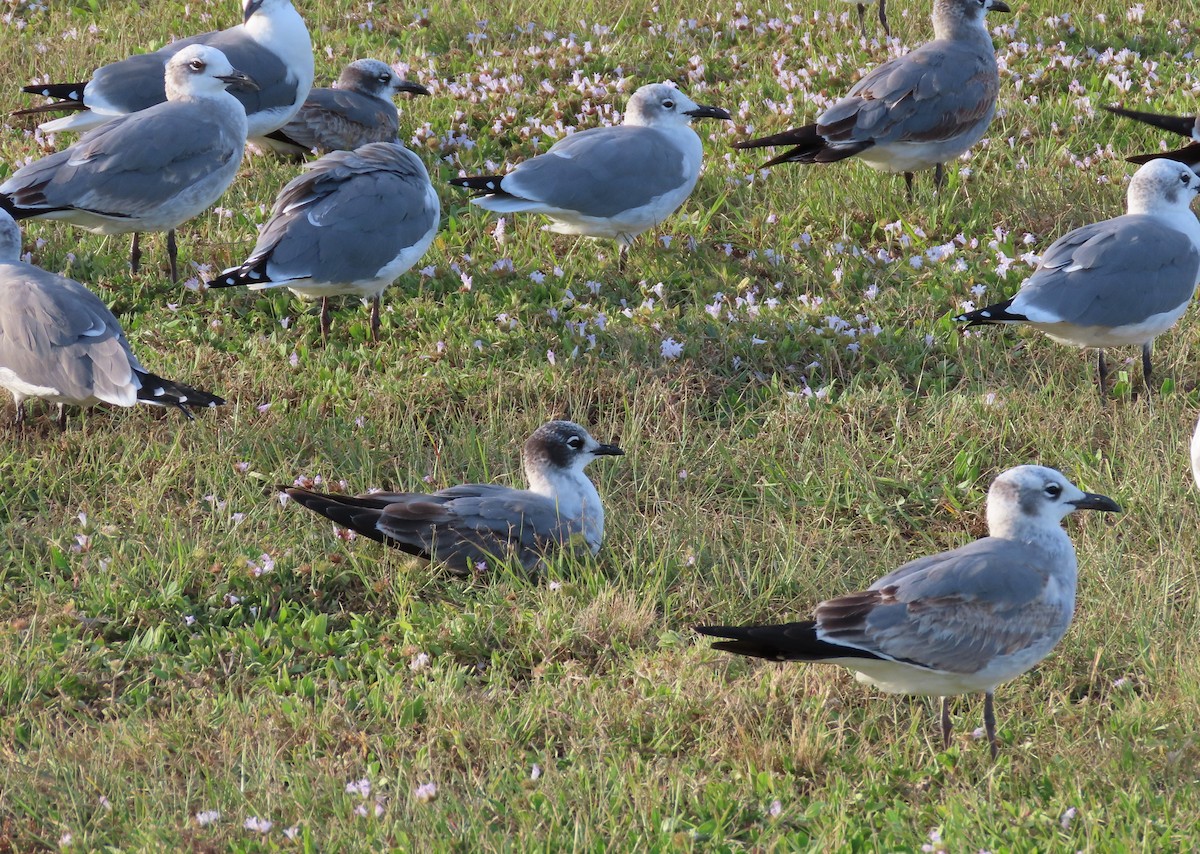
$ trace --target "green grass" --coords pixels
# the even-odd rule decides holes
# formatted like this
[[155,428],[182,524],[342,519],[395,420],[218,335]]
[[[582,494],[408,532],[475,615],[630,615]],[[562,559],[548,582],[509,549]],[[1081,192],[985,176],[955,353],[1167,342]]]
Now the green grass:
[[[764,106],[789,96],[771,68],[809,69],[812,89],[834,97],[888,52],[858,41],[853,5],[834,3],[733,7],[552,0],[530,9],[490,2],[430,4],[425,26],[407,5],[304,2],[324,83],[350,58],[402,59],[444,85],[404,107],[404,128],[463,129],[478,147],[423,151],[446,206],[428,277],[409,273],[387,293],[383,343],[366,345],[366,310],[345,304],[323,348],[312,309],[286,294],[198,293],[167,283],[162,236],[149,237],[140,276],[126,271],[127,244],[52,224],[29,224],[25,238],[37,264],[82,279],[113,305],[151,370],[224,393],[230,404],[190,425],[173,412],[92,410],[61,435],[39,410],[31,430],[0,427],[0,852],[71,846],[83,850],[608,850],[1189,850],[1198,844],[1200,508],[1185,453],[1197,412],[1200,334],[1194,311],[1159,342],[1155,395],[1144,394],[1135,352],[1113,354],[1128,380],[1101,402],[1084,354],[1011,330],[959,339],[947,319],[964,300],[995,300],[1017,288],[1027,265],[998,276],[996,256],[1043,250],[1058,233],[1123,209],[1124,155],[1157,147],[1160,135],[1081,107],[1124,98],[1107,76],[1129,73],[1136,94],[1155,60],[1153,105],[1189,113],[1197,34],[1170,22],[1178,7],[1149,2],[1141,24],[1109,0],[1074,10],[1076,31],[1047,20],[1065,7],[1030,1],[990,23],[1018,27],[997,42],[1008,66],[993,132],[938,197],[924,178],[911,205],[900,180],[855,164],[777,169],[747,184],[759,156],[731,151],[729,141],[812,118],[819,107],[798,90],[790,119]],[[824,596],[861,587],[901,562],[984,534],[983,497],[994,474],[1024,461],[1051,465],[1127,507],[1120,517],[1070,520],[1081,569],[1076,621],[1059,648],[1037,670],[999,689],[1000,760],[971,734],[982,723],[979,697],[955,703],[955,744],[941,752],[933,702],[882,696],[834,668],[765,665],[712,652],[692,624],[798,618]],[[606,544],[596,559],[560,559],[537,581],[510,572],[464,582],[361,539],[344,543],[316,516],[276,501],[271,485],[318,475],[350,487],[434,488],[472,479],[519,483],[519,442],[549,417],[572,417],[629,452],[591,469],[609,510]],[[444,181],[546,148],[521,131],[528,117],[574,124],[587,99],[571,82],[574,73],[609,84],[608,104],[645,82],[675,78],[698,100],[734,110],[737,126],[705,122],[707,171],[682,212],[637,243],[621,276],[611,247],[548,234],[536,219],[509,220],[502,246],[490,219]],[[68,80],[135,49],[236,21],[234,2],[198,4],[54,3],[50,12],[13,5],[0,58],[0,111],[29,104],[16,88],[35,73]],[[242,260],[292,164],[252,156],[220,207],[181,229],[181,261],[218,268]],[[11,119],[0,140],[0,171],[42,154],[27,125]],[[891,9],[894,30],[909,45],[927,38],[926,4]],[[908,261],[963,234],[949,259]],[[680,360],[660,357],[667,336],[685,344]],[[1128,46],[1142,56],[1119,65],[1104,55]],[[852,338],[829,328],[832,315],[863,331]],[[275,822],[268,834],[242,827],[251,816]],[[491,123],[509,107],[517,118],[497,135]],[[506,82],[484,95],[485,74]],[[345,791],[366,777],[370,795]]]

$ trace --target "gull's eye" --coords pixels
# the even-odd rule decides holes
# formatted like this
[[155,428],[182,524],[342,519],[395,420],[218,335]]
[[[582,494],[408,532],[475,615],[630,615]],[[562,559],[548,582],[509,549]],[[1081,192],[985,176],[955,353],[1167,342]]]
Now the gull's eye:
[[1062,494],[1062,489],[1060,485],[1055,483],[1049,483],[1044,488],[1044,493],[1053,500],[1056,500]]
[[202,72],[206,66],[203,60],[197,59],[193,59],[189,64],[190,69],[196,72]]
[[391,77],[388,73],[381,73],[378,78],[379,82],[386,83],[390,81]]
[[567,444],[571,449],[577,450],[581,449],[584,443],[582,438],[578,436],[573,436],[567,440]]
[[1189,186],[1191,183],[1191,179],[1192,175],[1187,172],[1185,172],[1180,175],[1180,180],[1185,186]]
[[667,109],[672,109],[675,107],[675,103],[672,99],[667,99],[662,102],[662,106]]

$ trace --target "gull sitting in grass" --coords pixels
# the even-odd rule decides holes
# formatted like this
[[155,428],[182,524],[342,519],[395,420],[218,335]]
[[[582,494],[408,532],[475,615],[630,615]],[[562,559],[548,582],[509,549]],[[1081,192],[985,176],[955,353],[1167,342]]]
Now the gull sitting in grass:
[[132,114],[116,118],[81,137],[74,145],[22,167],[0,185],[0,206],[16,219],[62,220],[89,231],[104,234],[134,234],[130,263],[136,273],[140,262],[139,232],[166,231],[172,281],[178,281],[175,228],[213,205],[235,179],[245,147],[247,128],[245,109],[225,88],[232,85],[254,88],[255,82],[230,64],[223,52],[197,43],[177,52],[167,63],[165,73],[167,101]]
[[594,458],[625,453],[616,445],[599,443],[580,425],[566,421],[551,421],[538,428],[524,444],[523,461],[529,489],[523,490],[492,484],[465,484],[431,493],[367,493],[356,496],[317,493],[300,487],[279,487],[283,492],[302,505],[344,527],[415,556],[446,566],[456,574],[469,575],[486,567],[490,562],[515,559],[527,570],[535,570],[548,550],[566,547],[580,538],[593,555],[600,549],[604,528],[604,511],[598,492],[583,470]]
[[631,96],[621,125],[583,130],[559,139],[547,152],[520,163],[509,174],[455,178],[449,183],[482,193],[471,202],[495,213],[539,213],[550,219],[552,232],[615,240],[619,246],[621,267],[628,247],[639,234],[663,221],[689,197],[698,179],[702,158],[702,142],[689,123],[695,118],[731,119],[729,112],[719,108],[698,105],[680,91],[665,83],[642,86]]
[[380,324],[381,293],[421,258],[435,238],[440,220],[440,201],[421,160],[398,142],[368,144],[355,151],[334,151],[308,165],[305,172],[287,184],[278,195],[271,215],[247,261],[206,283],[211,288],[246,286],[253,290],[284,286],[305,299],[321,299],[320,328],[324,339],[330,328],[329,297],[346,294],[371,301],[370,335],[377,341]]
[[243,105],[247,121],[247,137],[258,138],[286,124],[304,103],[314,80],[314,60],[310,36],[302,19],[289,0],[242,0],[242,23],[228,29],[210,32],[175,41],[156,51],[134,55],[96,70],[88,82],[28,85],[22,88],[27,93],[62,99],[54,103],[19,111],[16,115],[72,110],[74,114],[40,125],[44,132],[91,130],[117,117],[144,110],[169,98],[163,83],[164,69],[173,56],[192,44],[208,45],[223,52],[232,64],[252,77],[258,85],[257,90],[241,90],[234,95]]
[[1139,155],[1126,158],[1128,162],[1142,164],[1154,159],[1170,159],[1194,167],[1200,164],[1200,115],[1179,117],[1130,110],[1119,107],[1101,105],[1103,109],[1115,114],[1163,129],[1190,139],[1191,143],[1179,149],[1172,151]]
[[908,194],[911,201],[914,172],[934,167],[936,186],[943,184],[944,163],[963,154],[983,136],[994,117],[999,89],[999,75],[992,41],[984,20],[987,11],[1010,12],[1003,0],[935,0],[933,14],[935,40],[876,68],[856,83],[848,94],[823,112],[814,124],[735,144],[734,148],[749,149],[773,146],[795,146],[765,163],[765,167],[787,162],[828,163],[856,156],[873,169],[904,173]]
[[814,620],[777,625],[698,626],[698,632],[725,639],[714,644],[715,649],[777,661],[801,661],[838,664],[854,671],[857,679],[887,692],[942,697],[941,722],[943,745],[949,747],[951,731],[948,696],[984,692],[984,723],[993,758],[998,754],[992,693],[997,686],[1027,672],[1050,653],[1068,629],[1074,612],[1077,568],[1075,551],[1060,521],[1080,508],[1119,513],[1120,507],[1109,497],[1082,492],[1054,469],[1030,464],[1007,469],[992,482],[987,501],[988,536],[953,550],[913,560],[863,590],[818,603]]
[[402,92],[418,95],[430,95],[429,90],[419,84],[403,80],[384,62],[372,59],[361,59],[347,65],[338,78],[334,88],[313,88],[295,117],[284,126],[266,135],[266,142],[273,149],[284,154],[302,156],[314,150],[321,153],[337,150],[353,150],[372,142],[389,142],[398,140],[399,116],[393,97]]
[[105,304],[82,284],[20,261],[21,234],[15,220],[0,210],[0,385],[13,395],[16,405],[15,424],[24,422],[26,399],[37,398],[58,404],[58,423],[61,430],[66,426],[65,404],[88,406],[100,402],[129,407],[138,402],[176,406],[191,420],[190,408],[212,407],[225,402],[218,396],[158,377],[144,369],[132,350],[117,320]]
[[1098,349],[1098,382],[1103,396],[1108,369],[1103,350],[1111,346],[1141,345],[1145,384],[1150,387],[1153,340],[1174,326],[1188,307],[1200,276],[1200,222],[1189,208],[1200,189],[1200,177],[1184,164],[1159,158],[1140,167],[1129,184],[1126,215],[1084,226],[1058,238],[1045,252],[1037,268],[1011,299],[954,317],[968,327],[986,324],[1028,324],[1059,343]]

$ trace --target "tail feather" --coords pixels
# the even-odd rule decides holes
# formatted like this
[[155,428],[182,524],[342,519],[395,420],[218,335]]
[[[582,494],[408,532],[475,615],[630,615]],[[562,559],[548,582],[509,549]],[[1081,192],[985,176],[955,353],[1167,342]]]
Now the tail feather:
[[207,288],[220,288],[257,285],[262,285],[271,281],[266,271],[267,258],[263,258],[253,262],[248,262],[239,267],[230,268],[224,271],[217,277],[205,283]]
[[851,157],[871,147],[875,143],[868,141],[846,144],[832,145],[818,132],[816,123],[751,140],[744,140],[733,144],[734,148],[743,150],[786,145],[794,147],[764,163],[763,168],[789,162],[812,163],[834,162]]
[[1200,164],[1200,141],[1174,151],[1131,156],[1126,158],[1127,162],[1138,164],[1144,164],[1156,159],[1167,159],[1182,163],[1194,168]]
[[194,417],[190,409],[209,408],[224,404],[225,400],[217,395],[164,379],[152,373],[137,371],[137,375],[141,383],[137,396],[139,401],[155,405],[170,405],[178,407],[191,421]]
[[1102,109],[1114,114],[1135,120],[1200,142],[1200,116],[1188,116],[1180,117],[1163,115],[1126,109],[1121,107],[1101,105]]
[[377,527],[382,511],[379,501],[372,502],[371,496],[349,496],[322,494],[300,487],[282,486],[278,488],[299,504],[317,514],[326,517],[340,526],[354,531],[375,541],[404,551],[415,556],[428,557],[425,551],[388,537]]
[[504,176],[490,175],[492,176],[469,176],[450,179],[449,184],[474,191],[480,194],[510,195],[500,187]]
[[817,637],[817,625],[813,620],[775,625],[724,626],[696,626],[695,630],[699,633],[724,639],[713,644],[712,648],[740,655],[778,661],[821,661],[831,659],[857,658],[876,659],[882,658],[870,652],[827,642]]
[[[72,102],[82,108],[86,82],[78,82],[74,83],[63,83],[33,84],[21,87],[25,93],[47,97],[57,98],[67,102]],[[71,103],[55,105],[65,109],[73,108]]]
[[1008,309],[1014,300],[1009,300],[953,317],[953,322],[966,324],[965,329],[981,325],[1012,323],[1028,321],[1028,318],[1024,315],[1009,312]]

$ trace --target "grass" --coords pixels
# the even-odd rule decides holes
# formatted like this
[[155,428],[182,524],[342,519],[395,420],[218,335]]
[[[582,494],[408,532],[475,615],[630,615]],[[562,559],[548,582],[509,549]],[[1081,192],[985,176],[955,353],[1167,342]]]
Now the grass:
[[[1200,333],[1194,311],[1159,341],[1155,395],[1144,394],[1135,352],[1114,354],[1125,377],[1105,402],[1094,393],[1090,359],[1032,334],[995,330],[960,339],[947,321],[964,300],[995,300],[1015,289],[1028,265],[996,268],[1075,226],[1121,211],[1127,154],[1158,146],[1156,133],[1089,110],[1116,99],[1190,113],[1197,31],[1173,22],[1170,4],[1148,2],[1143,22],[1107,0],[1055,21],[1064,9],[1032,0],[991,21],[1007,70],[994,129],[937,197],[924,178],[909,205],[900,180],[852,163],[760,173],[729,141],[812,118],[818,103],[784,72],[808,69],[807,89],[832,98],[889,49],[859,41],[853,6],[821,0],[799,6],[547,1],[535,11],[499,3],[305,4],[323,83],[353,57],[404,61],[435,93],[402,108],[444,199],[443,228],[427,259],[433,274],[410,273],[387,293],[383,343],[367,345],[366,311],[344,305],[323,348],[312,309],[286,294],[201,293],[167,283],[161,236],[149,238],[140,276],[126,271],[127,244],[46,223],[25,229],[36,264],[82,279],[115,307],[144,363],[160,374],[223,392],[230,404],[194,423],[149,409],[89,411],[61,435],[43,415],[23,434],[0,426],[0,850],[532,850],[1186,850],[1196,847],[1200,715],[1197,499],[1185,454],[1199,399]],[[690,625],[802,617],[823,596],[858,588],[904,561],[984,534],[983,497],[993,475],[1023,461],[1049,464],[1127,507],[1120,517],[1070,520],[1081,569],[1076,622],[1052,657],[996,694],[1003,750],[995,765],[972,732],[981,722],[979,697],[956,702],[954,745],[939,750],[933,701],[882,696],[833,668],[764,665],[712,652]],[[629,452],[591,469],[609,510],[606,544],[596,559],[559,559],[540,580],[508,572],[464,582],[365,541],[341,542],[317,517],[274,500],[272,485],[315,476],[349,487],[435,488],[471,479],[519,483],[519,442],[549,417],[572,417]],[[737,116],[734,124],[702,123],[708,169],[682,211],[636,245],[621,276],[611,247],[548,234],[537,220],[509,220],[503,236],[444,179],[529,157],[549,142],[526,118],[584,126],[638,85],[667,77]],[[233,2],[142,5],[96,1],[7,8],[26,25],[0,51],[0,111],[28,104],[15,90],[34,75],[76,80],[104,61],[237,20]],[[292,164],[252,156],[220,207],[181,229],[181,262],[214,270],[242,259]],[[12,119],[0,139],[0,163],[12,167],[45,150],[28,125]],[[891,11],[894,30],[910,46],[929,34],[924,5]],[[666,337],[684,344],[677,361],[659,354]],[[769,109],[793,98],[794,117]],[[477,146],[446,140],[456,128]]]

